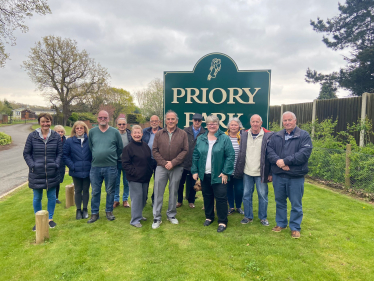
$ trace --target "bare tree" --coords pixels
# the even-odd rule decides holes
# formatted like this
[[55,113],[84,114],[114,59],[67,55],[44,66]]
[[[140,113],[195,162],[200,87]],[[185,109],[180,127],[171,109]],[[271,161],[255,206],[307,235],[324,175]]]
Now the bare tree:
[[161,79],[155,78],[149,83],[147,88],[134,92],[136,99],[141,110],[143,115],[149,118],[153,115],[157,115],[161,119],[163,119],[163,108],[164,104],[163,97],[163,83]]
[[46,0],[0,0],[0,67],[4,67],[6,59],[8,58],[9,54],[5,53],[5,43],[9,44],[13,46],[16,44],[16,37],[12,34],[16,29],[20,29],[24,33],[28,32],[28,27],[24,23],[26,17],[32,18],[33,13],[44,15],[51,12]]
[[37,87],[52,104],[62,106],[63,120],[64,126],[70,114],[70,105],[85,95],[94,95],[108,87],[108,80],[110,76],[107,71],[107,69],[96,63],[93,59],[89,58],[88,54],[85,50],[79,51],[77,47],[77,42],[68,38],[64,39],[60,37],[50,36],[45,36],[42,41],[37,42],[35,47],[31,49],[28,60],[23,62],[23,67]]

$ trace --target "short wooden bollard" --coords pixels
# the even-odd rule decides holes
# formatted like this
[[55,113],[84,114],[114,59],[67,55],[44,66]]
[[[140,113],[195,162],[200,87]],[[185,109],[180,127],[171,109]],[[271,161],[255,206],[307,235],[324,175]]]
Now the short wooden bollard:
[[65,187],[66,201],[66,208],[68,208],[75,205],[74,200],[74,184],[70,184],[72,185],[68,185]]
[[48,211],[44,210],[42,210],[35,213],[36,231],[36,244],[40,244],[43,243],[45,238],[49,238],[49,215]]

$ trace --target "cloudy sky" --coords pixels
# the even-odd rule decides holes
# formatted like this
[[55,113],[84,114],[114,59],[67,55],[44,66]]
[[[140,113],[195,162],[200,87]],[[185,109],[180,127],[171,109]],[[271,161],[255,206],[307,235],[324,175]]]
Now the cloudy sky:
[[[24,71],[20,66],[27,58],[30,48],[44,36],[53,35],[76,40],[80,49],[86,49],[92,58],[108,69],[111,76],[111,86],[132,91],[143,88],[154,78],[163,78],[163,71],[191,71],[198,60],[206,54],[213,52],[222,52],[233,58],[241,70],[272,69],[271,105],[305,102],[311,101],[318,96],[319,85],[307,84],[304,80],[307,67],[326,73],[337,70],[345,64],[341,52],[335,52],[327,48],[322,42],[322,35],[313,31],[310,25],[310,19],[316,20],[318,16],[324,19],[338,15],[338,0],[160,0],[121,0],[100,1],[96,0],[57,0],[48,2],[53,13],[46,16],[35,16],[26,21],[30,31],[26,35],[16,31],[17,46],[6,46],[6,51],[10,54],[11,60],[7,62],[4,68],[0,68],[0,98],[37,105],[48,105]],[[347,92],[340,91],[339,97],[347,96]]]

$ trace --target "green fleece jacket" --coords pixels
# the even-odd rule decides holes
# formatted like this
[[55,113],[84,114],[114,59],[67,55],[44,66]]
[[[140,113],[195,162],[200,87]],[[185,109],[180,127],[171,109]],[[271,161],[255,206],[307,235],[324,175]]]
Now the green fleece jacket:
[[[235,153],[230,139],[226,134],[219,129],[215,134],[217,139],[213,146],[212,151],[212,155],[211,184],[222,183],[222,179],[218,177],[221,173],[227,175],[232,175],[234,169]],[[197,139],[196,145],[194,149],[192,163],[191,173],[193,174],[198,173],[200,179],[203,180],[204,176],[209,146],[208,137],[207,138],[208,131],[207,131]]]

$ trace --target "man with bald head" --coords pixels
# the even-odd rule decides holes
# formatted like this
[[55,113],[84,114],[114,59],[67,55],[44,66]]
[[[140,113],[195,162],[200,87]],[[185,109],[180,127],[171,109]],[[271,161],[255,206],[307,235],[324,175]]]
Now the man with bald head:
[[106,216],[109,221],[115,220],[113,213],[114,191],[117,175],[117,163],[123,150],[123,144],[121,136],[118,130],[109,126],[109,113],[103,110],[98,113],[97,122],[98,120],[98,126],[90,130],[89,135],[89,145],[92,155],[92,160],[90,174],[90,178],[92,189],[91,210],[92,212],[91,217],[88,223],[93,223],[99,219],[99,210],[101,194],[101,189],[103,181],[105,181],[105,187],[107,195],[106,198]]
[[240,152],[238,156],[236,167],[234,174],[234,178],[243,178],[244,191],[243,195],[244,217],[241,222],[243,224],[247,224],[253,221],[253,204],[252,200],[255,186],[256,186],[258,198],[258,216],[262,225],[269,226],[269,223],[267,219],[268,195],[268,187],[267,183],[272,181],[272,178],[270,170],[270,164],[266,158],[266,152],[269,141],[273,134],[273,132],[271,132],[262,127],[262,118],[257,114],[253,114],[250,119],[251,128],[242,134],[240,145]]
[[292,238],[300,238],[301,223],[303,218],[302,203],[302,199],[304,191],[304,177],[308,172],[308,160],[312,151],[312,142],[309,133],[296,126],[296,117],[294,113],[288,111],[283,113],[282,118],[282,122],[284,129],[274,134],[268,146],[267,156],[271,164],[271,169],[273,177],[273,183],[276,206],[276,220],[277,226],[272,229],[275,232],[279,232],[286,228],[288,224],[287,213],[287,197],[291,203],[291,211],[289,223]]

